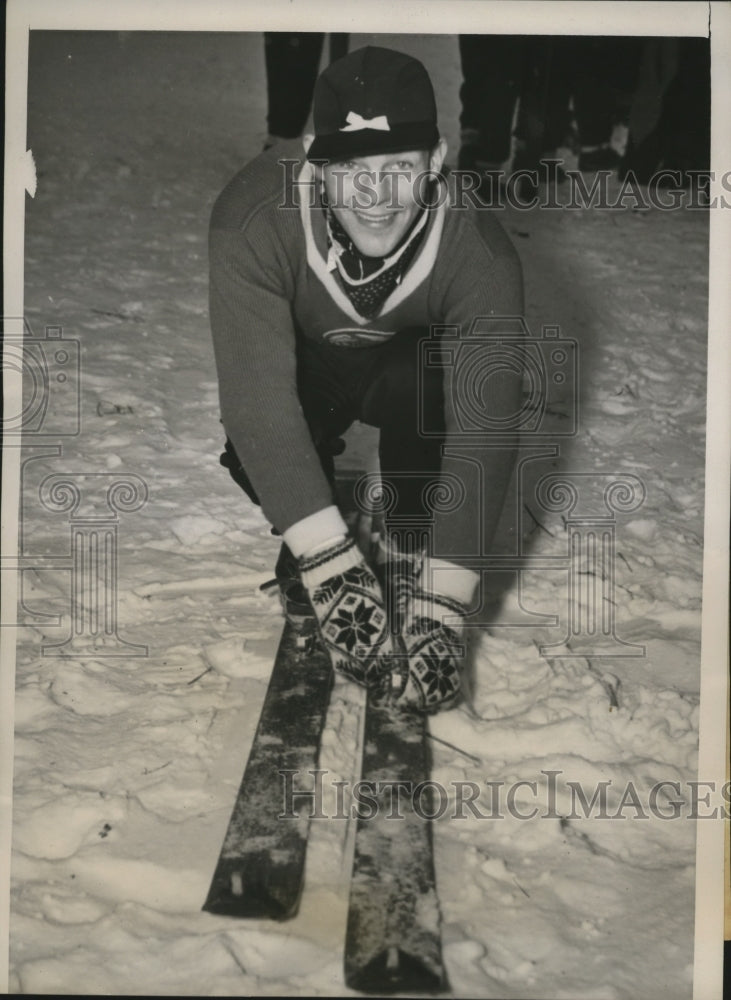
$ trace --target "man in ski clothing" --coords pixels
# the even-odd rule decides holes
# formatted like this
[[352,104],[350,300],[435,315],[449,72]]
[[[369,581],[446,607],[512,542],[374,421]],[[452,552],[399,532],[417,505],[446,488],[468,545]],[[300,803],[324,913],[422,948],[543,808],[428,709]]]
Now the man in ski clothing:
[[[384,691],[399,705],[427,712],[455,704],[460,688],[463,623],[479,579],[474,560],[491,542],[516,458],[509,418],[521,409],[521,366],[500,360],[500,345],[473,357],[481,369],[479,385],[459,374],[461,342],[477,319],[522,316],[522,271],[515,251],[494,215],[462,197],[442,171],[446,147],[438,132],[435,99],[427,72],[418,60],[385,48],[365,47],[331,64],[319,77],[314,94],[314,138],[276,146],[254,159],[227,185],[214,206],[210,229],[210,315],[219,380],[222,421],[228,438],[221,461],[284,539],[277,575],[296,575],[305,589],[335,669],[358,682]],[[333,494],[333,443],[356,420],[379,428],[380,475],[391,502],[377,556],[369,566],[349,533]],[[497,446],[470,432],[466,449],[455,448],[464,439],[464,394],[468,409],[482,406],[495,426],[508,428]],[[416,552],[404,525],[424,523],[430,521],[425,550]],[[438,503],[440,492],[456,496],[455,503]],[[445,345],[440,354],[424,348]]]

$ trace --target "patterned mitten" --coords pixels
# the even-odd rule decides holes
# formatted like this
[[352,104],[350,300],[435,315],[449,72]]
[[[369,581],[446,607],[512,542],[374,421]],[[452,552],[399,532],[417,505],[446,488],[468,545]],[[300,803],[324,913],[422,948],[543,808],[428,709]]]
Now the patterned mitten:
[[344,538],[300,560],[301,579],[308,592],[318,623],[321,635],[335,669],[360,684],[373,688],[383,685],[390,673],[387,657],[391,656],[392,646],[381,589],[376,578],[352,539]]
[[[401,663],[400,682],[393,694],[395,703],[402,707],[426,713],[431,713],[454,706],[460,692],[460,676],[464,648],[461,640],[462,624],[467,609],[459,601],[425,591],[416,587],[407,607],[401,633],[405,660]],[[452,624],[443,624],[445,619],[451,620]]]

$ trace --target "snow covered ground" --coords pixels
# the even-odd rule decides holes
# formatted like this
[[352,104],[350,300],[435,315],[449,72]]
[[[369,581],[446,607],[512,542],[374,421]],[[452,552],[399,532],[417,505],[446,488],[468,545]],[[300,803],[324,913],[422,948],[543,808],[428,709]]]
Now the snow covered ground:
[[[305,895],[300,916],[287,923],[240,922],[200,912],[256,724],[281,626],[278,603],[257,590],[270,573],[278,546],[267,525],[220,468],[217,388],[207,321],[206,223],[214,197],[232,173],[260,148],[266,129],[261,35],[44,34],[31,42],[28,142],[38,166],[38,194],[26,204],[26,317],[36,336],[54,324],[81,344],[81,434],[23,452],[23,551],[39,563],[22,577],[26,628],[18,650],[11,917],[11,992],[78,994],[338,995],[345,992],[341,974],[350,841],[341,821],[314,821]],[[697,765],[706,357],[708,217],[704,211],[623,211],[502,212],[525,266],[528,322],[535,336],[549,323],[580,343],[580,433],[562,441],[560,455],[525,463],[520,500],[510,498],[503,550],[518,546],[530,563],[519,579],[510,575],[489,627],[474,634],[473,712],[463,708],[432,719],[434,777],[452,790],[458,782],[477,782],[483,812],[491,811],[486,782],[495,782],[501,818],[450,818],[451,808],[435,824],[435,850],[450,991],[457,997],[686,998],[692,989],[695,825],[686,816]],[[542,658],[537,647],[566,636],[566,571],[540,561],[567,553],[566,511],[540,511],[534,491],[538,477],[556,471],[614,478],[634,474],[645,487],[642,506],[617,516],[614,607],[619,638],[645,647],[645,657],[555,656]],[[57,473],[82,484],[83,500],[112,525],[105,489],[116,479],[139,476],[149,492],[145,504],[117,515],[119,639],[148,649],[109,647],[110,656],[45,656],[40,649],[69,635],[69,523],[83,514],[38,500],[42,482]],[[456,152],[459,72],[455,38],[380,36],[382,42],[419,54],[435,78],[446,139]],[[361,695],[339,684],[330,711],[321,766],[352,781]],[[576,814],[569,781],[590,791],[607,781],[610,819]],[[678,782],[680,796],[667,788],[653,814],[648,792],[661,781]],[[344,464],[367,452],[369,437],[356,431]],[[663,820],[672,799],[683,800],[683,817]],[[635,787],[647,819],[622,794]]]

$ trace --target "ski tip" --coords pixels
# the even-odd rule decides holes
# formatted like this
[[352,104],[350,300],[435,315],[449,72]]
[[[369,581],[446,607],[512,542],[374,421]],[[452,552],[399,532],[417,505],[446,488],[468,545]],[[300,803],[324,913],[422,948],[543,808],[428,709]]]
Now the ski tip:
[[396,946],[391,946],[378,954],[365,965],[346,967],[346,986],[363,993],[378,995],[385,995],[397,993],[435,994],[446,991],[447,987],[443,970],[439,967],[430,967],[420,957],[411,955]]

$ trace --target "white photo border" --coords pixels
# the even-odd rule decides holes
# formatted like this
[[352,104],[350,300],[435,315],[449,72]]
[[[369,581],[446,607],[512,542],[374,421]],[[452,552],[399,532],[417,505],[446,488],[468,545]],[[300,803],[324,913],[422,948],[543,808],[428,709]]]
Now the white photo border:
[[[250,31],[303,29],[351,32],[372,31],[374,25],[388,24],[389,33],[492,33],[689,36],[710,36],[712,59],[712,169],[718,178],[731,164],[731,5],[723,2],[531,2],[519,0],[368,0],[367,4],[335,0],[269,0],[265,6],[253,0],[221,0],[209,5],[200,0],[162,0],[153,7],[142,0],[66,0],[8,0],[6,39],[6,109],[4,223],[4,315],[23,317],[25,188],[34,186],[32,162],[26,155],[26,109],[29,31],[35,29],[77,30]],[[731,210],[710,209],[710,264],[706,473],[699,763],[699,778],[721,784],[726,780],[726,735],[728,723],[729,483],[731,476],[731,302],[728,279],[731,269]],[[694,1000],[709,1000],[722,994],[724,881],[724,821],[698,823],[697,844]],[[0,630],[0,961],[0,991],[8,992],[9,856],[12,817],[13,715],[16,629],[5,624]],[[3,448],[2,553],[6,558],[17,553],[20,454],[18,448]],[[3,619],[9,623],[18,598],[15,574],[3,573]],[[5,372],[5,414],[18,411],[20,373]]]

